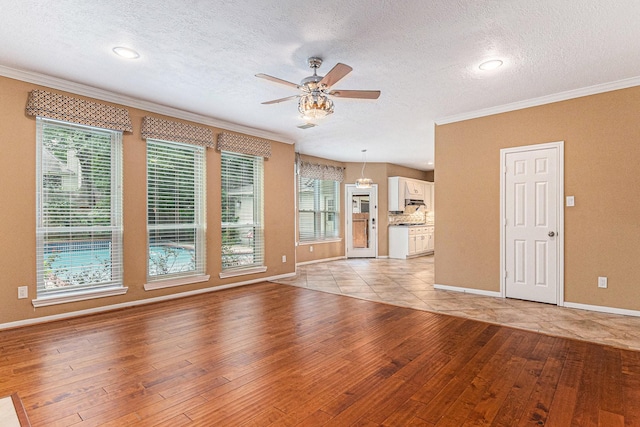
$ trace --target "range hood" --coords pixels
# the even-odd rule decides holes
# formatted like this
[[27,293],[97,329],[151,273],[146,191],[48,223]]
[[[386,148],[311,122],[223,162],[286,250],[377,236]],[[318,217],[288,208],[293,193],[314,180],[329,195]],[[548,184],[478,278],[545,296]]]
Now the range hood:
[[422,203],[418,203],[414,204],[409,204],[405,205],[403,213],[407,214],[411,214],[415,213],[419,211],[424,211],[423,207],[426,204]]
[[418,199],[405,199],[405,206],[424,206],[425,204],[424,200]]
[[405,184],[405,193],[404,191],[405,206],[425,206],[425,187],[418,182],[410,181],[406,181]]

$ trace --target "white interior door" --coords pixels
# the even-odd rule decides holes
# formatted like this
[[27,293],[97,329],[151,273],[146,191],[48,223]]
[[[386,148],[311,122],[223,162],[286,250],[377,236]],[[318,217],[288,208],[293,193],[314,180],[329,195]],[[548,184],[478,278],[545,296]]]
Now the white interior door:
[[346,212],[345,216],[346,220],[346,253],[348,258],[360,258],[369,257],[373,258],[377,257],[378,226],[377,209],[377,185],[373,184],[371,188],[357,188],[352,184],[346,184]]
[[504,294],[508,297],[555,304],[559,304],[562,265],[561,248],[563,193],[561,171],[562,147],[561,143],[554,143],[503,150],[504,179],[502,188],[504,229],[502,242],[504,258],[503,257]]

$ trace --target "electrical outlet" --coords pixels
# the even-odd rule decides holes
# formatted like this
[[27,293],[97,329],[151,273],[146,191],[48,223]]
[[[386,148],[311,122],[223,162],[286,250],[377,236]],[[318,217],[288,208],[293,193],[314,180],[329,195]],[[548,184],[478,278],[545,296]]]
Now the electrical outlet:
[[314,251],[312,250],[314,250],[312,245],[310,246],[309,247],[309,251],[312,252]]
[[286,263],[286,255],[282,255],[282,263]]
[[607,288],[608,283],[607,282],[607,277],[598,277],[598,287],[601,288]]
[[28,298],[28,286],[22,286],[18,287],[18,299],[24,299]]

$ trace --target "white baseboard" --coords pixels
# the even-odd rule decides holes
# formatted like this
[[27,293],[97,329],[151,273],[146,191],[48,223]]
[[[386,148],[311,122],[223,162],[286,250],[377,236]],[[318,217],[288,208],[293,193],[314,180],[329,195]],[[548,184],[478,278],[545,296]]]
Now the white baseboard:
[[[563,307],[591,311],[613,314],[625,315],[629,316],[640,317],[640,311],[636,310],[624,309],[605,306],[601,306],[577,303],[569,302],[564,301]],[[500,298],[502,297],[500,292],[494,291],[488,291],[475,289],[436,284],[434,284],[434,288],[444,290],[460,292]]]
[[309,261],[296,263],[296,266],[300,266],[312,264],[321,263],[326,262],[339,260],[346,259],[346,256],[339,256],[341,257],[336,257],[320,259],[316,260]]
[[640,311],[603,306],[592,305],[576,303],[568,302],[564,301],[564,307],[571,308],[600,312],[612,314],[617,314],[631,316],[640,317]]
[[191,296],[257,283],[282,279],[296,276],[295,272],[268,277],[256,279],[189,291],[163,296],[156,297],[99,307],[47,316],[32,319],[28,319],[0,324],[0,330],[20,327],[66,319],[93,314],[120,309],[132,307],[159,302]]
[[436,289],[452,291],[465,293],[474,294],[485,296],[496,297],[502,297],[500,291],[489,291],[470,288],[459,287],[439,284],[434,284],[434,288]]

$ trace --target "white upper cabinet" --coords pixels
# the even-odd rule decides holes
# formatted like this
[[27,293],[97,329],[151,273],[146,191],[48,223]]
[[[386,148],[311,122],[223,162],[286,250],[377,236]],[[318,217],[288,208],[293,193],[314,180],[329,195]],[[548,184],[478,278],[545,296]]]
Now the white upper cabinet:
[[435,196],[435,184],[432,182],[426,182],[425,197],[425,203],[428,207],[427,210],[430,211],[435,211],[435,202],[434,204]]
[[432,210],[432,189],[433,183],[419,180],[401,177],[388,177],[388,211],[397,212],[404,212],[407,202],[414,204],[419,204],[424,203],[425,207],[424,209],[428,211]]

